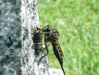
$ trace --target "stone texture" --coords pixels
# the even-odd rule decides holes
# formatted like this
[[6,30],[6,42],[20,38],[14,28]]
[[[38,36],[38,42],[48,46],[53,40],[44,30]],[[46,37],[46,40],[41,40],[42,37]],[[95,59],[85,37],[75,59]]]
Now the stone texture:
[[31,32],[34,27],[38,25],[39,25],[39,19],[36,6],[37,0],[0,0],[0,75],[49,75],[48,68],[48,62],[46,57],[42,59],[39,66],[38,67],[37,63],[39,59],[44,53],[45,52],[40,53],[37,57],[34,53],[33,44],[33,42],[31,38],[32,37]]
[[22,74],[21,73],[21,68],[20,70],[21,65],[20,61],[19,63],[21,56],[20,57],[21,46],[20,31],[21,26],[20,15],[19,16],[20,8],[20,0],[0,0],[0,75],[13,75],[16,71],[18,75]]
[[64,75],[61,69],[49,68],[49,71],[50,75]]

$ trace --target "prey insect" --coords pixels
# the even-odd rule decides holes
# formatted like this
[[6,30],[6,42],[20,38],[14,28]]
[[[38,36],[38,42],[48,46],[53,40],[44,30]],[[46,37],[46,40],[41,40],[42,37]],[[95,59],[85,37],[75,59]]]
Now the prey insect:
[[33,35],[32,39],[34,43],[35,54],[38,54],[43,50],[42,45],[42,38],[43,34],[42,36],[42,31],[40,27],[37,27],[33,30],[32,35]]
[[33,30],[32,35],[33,35],[32,39],[34,44],[35,54],[37,54],[37,55],[42,51],[44,51],[42,50],[46,48],[47,51],[47,53],[39,59],[38,64],[39,65],[40,60],[48,54],[48,50],[47,43],[45,43],[46,47],[45,47],[43,43],[42,42],[42,37],[43,35],[42,28],[38,26],[34,29]]

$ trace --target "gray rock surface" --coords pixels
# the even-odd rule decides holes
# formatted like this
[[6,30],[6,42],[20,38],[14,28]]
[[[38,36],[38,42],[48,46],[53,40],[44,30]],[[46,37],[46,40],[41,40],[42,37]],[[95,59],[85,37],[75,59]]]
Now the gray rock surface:
[[19,14],[20,10],[20,0],[0,0],[0,75],[13,75],[16,71],[18,75],[22,74],[21,73],[21,68],[20,70],[21,64],[20,60],[21,56],[20,51],[21,53],[21,33],[20,35],[21,31],[20,30],[21,26],[20,13]]
[[63,73],[61,69],[49,68],[49,71],[50,75],[63,75]]
[[31,38],[32,37],[31,32],[34,27],[38,25],[39,25],[39,19],[36,6],[37,0],[0,0],[0,75],[49,75],[48,68],[48,62],[46,57],[42,59],[39,66],[38,67],[37,63],[39,59],[44,53],[44,52],[41,53],[37,56],[35,55],[33,47],[33,42]]

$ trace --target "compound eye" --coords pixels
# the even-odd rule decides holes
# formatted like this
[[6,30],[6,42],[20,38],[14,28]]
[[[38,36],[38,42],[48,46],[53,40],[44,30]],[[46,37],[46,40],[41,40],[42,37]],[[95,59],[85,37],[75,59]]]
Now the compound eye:
[[39,26],[35,27],[38,29],[43,29]]

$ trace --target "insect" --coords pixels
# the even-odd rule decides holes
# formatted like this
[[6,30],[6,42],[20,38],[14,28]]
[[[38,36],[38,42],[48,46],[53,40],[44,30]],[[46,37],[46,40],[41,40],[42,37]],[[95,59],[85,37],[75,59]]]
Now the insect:
[[63,68],[63,55],[62,50],[58,41],[59,39],[59,33],[56,29],[52,29],[50,25],[47,25],[47,26],[42,29],[42,30],[44,33],[44,35],[45,43],[50,42],[52,44],[53,50],[53,51],[61,66],[62,70],[64,74],[65,75],[65,72]]
[[42,45],[42,38],[43,34],[42,36],[42,31],[40,27],[35,27],[37,28],[33,29],[32,35],[33,35],[32,39],[34,43],[35,54],[38,54],[43,50]]
[[44,38],[45,48],[47,51],[47,53],[40,58],[38,62],[38,66],[40,61],[43,57],[44,57],[48,55],[49,51],[48,49],[48,45],[46,44],[51,43],[52,47],[53,47],[53,51],[60,64],[62,70],[64,74],[65,75],[65,72],[63,68],[63,55],[62,50],[58,41],[59,39],[59,32],[55,29],[54,29],[49,25],[48,25],[43,28],[39,28],[37,27],[35,31],[34,29],[34,37],[32,38],[34,42],[34,45],[35,53],[38,53],[42,51],[43,50],[42,45],[42,37],[43,39],[42,35],[44,35]]
[[44,45],[42,42],[42,37],[43,35],[42,28],[38,26],[34,29],[33,28],[32,36],[33,34],[32,41],[33,39],[34,46],[35,54],[37,54],[37,55],[46,48],[46,51],[47,49],[47,53],[39,59],[38,64],[39,65],[40,60],[48,54],[48,48],[46,43],[45,42],[46,47]]

